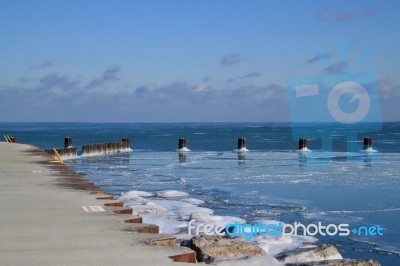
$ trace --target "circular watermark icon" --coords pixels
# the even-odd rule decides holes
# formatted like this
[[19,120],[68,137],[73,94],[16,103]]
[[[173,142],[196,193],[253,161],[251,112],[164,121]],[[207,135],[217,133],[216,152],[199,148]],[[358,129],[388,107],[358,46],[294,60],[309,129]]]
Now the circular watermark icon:
[[[330,114],[337,122],[347,124],[353,124],[357,123],[361,121],[366,117],[370,110],[371,102],[369,95],[367,91],[363,86],[356,82],[350,81],[346,81],[338,84],[331,90],[328,96],[327,101],[327,106]],[[358,100],[358,105],[357,109],[352,112],[346,112],[342,110],[339,104],[340,98],[345,94],[353,94],[350,103]]]

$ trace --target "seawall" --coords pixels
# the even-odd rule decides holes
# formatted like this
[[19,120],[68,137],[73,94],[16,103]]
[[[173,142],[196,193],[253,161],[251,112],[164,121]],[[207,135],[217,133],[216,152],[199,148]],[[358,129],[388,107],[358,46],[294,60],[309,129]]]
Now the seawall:
[[[141,219],[131,214],[129,210],[122,207],[118,201],[114,201],[112,196],[106,195],[97,187],[63,165],[49,162],[54,159],[43,151],[30,145],[0,142],[0,256],[2,265],[176,265],[194,265],[183,263],[178,264],[172,260],[190,262],[193,258],[193,250],[174,246],[174,237],[158,234],[158,226],[141,224]],[[105,210],[96,212],[90,210]]]

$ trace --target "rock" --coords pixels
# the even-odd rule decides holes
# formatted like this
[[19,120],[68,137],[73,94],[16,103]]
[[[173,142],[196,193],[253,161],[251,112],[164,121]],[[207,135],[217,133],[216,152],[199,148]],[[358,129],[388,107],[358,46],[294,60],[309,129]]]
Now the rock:
[[279,261],[287,264],[290,263],[297,263],[314,261],[314,262],[318,261],[331,260],[339,260],[343,259],[339,252],[334,246],[324,244],[319,247],[315,248],[303,248],[285,252],[278,254],[275,256]]
[[349,260],[345,259],[346,260],[330,260],[314,262],[294,263],[288,263],[284,265],[289,266],[380,266],[381,264],[376,261],[372,260],[362,260],[364,259],[356,260],[352,260],[354,259]]
[[189,247],[190,249],[191,244],[191,240],[182,240],[180,244],[180,246]]
[[211,262],[217,258],[221,259],[226,258],[249,256],[266,255],[265,251],[261,248],[254,244],[243,241],[237,241],[229,238],[225,238],[220,236],[211,236],[204,235],[193,237],[190,241],[190,248],[197,252],[197,260],[200,262],[204,262],[208,263]]

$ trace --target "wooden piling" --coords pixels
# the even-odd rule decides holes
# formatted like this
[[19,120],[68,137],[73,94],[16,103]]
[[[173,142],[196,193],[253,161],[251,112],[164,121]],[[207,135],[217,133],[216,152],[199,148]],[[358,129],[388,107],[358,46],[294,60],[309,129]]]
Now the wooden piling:
[[307,146],[308,142],[306,138],[300,138],[299,141],[299,150],[305,149],[309,148]]
[[65,137],[64,142],[64,148],[72,148],[73,146],[72,138],[70,137]]
[[129,141],[130,140],[126,138],[119,142],[115,142],[96,144],[86,145],[82,146],[82,155],[101,154],[103,154],[118,153],[122,151],[126,151],[130,150]]
[[188,148],[187,147],[187,143],[185,138],[179,138],[178,149]]
[[238,138],[238,148],[237,148],[238,150],[246,148],[246,139],[242,137],[240,138]]
[[[61,158],[65,159],[66,158],[75,158],[77,155],[77,149],[75,148],[65,148],[63,149],[56,149],[56,150],[61,157]],[[55,153],[53,149],[49,150],[46,150],[44,151],[53,156],[55,156]]]
[[122,138],[121,142],[122,142],[124,148],[128,149],[129,147],[130,149],[130,142],[129,138]]
[[372,148],[372,138],[370,137],[365,137],[364,140],[364,147],[363,149],[365,150],[369,148]]

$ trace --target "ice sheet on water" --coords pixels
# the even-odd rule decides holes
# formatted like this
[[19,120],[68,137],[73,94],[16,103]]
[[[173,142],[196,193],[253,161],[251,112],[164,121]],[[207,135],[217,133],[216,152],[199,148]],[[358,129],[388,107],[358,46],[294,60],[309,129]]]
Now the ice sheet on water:
[[[169,219],[165,219],[165,218],[161,216],[151,215],[145,215],[147,216],[143,216],[143,222],[151,224],[155,224],[159,226],[160,232],[160,233],[174,235],[179,239],[189,239],[187,238],[188,237],[184,238],[185,234],[186,236],[185,232],[187,232],[187,222],[185,221]],[[182,234],[182,238],[177,237],[180,234]]]
[[206,202],[204,201],[199,199],[191,198],[185,198],[181,200],[181,201],[195,205],[202,205]]
[[209,214],[199,212],[195,212],[190,215],[189,220],[195,220],[197,224],[203,223],[204,224],[214,224],[223,225],[227,226],[228,224],[232,224],[236,223],[243,224],[247,221],[243,219],[238,217],[232,216],[224,216]]
[[[189,202],[185,202],[178,200],[172,200],[181,197],[187,197],[188,194],[184,192],[173,190],[160,191],[154,194],[141,191],[134,190],[123,194],[120,198],[125,204],[127,206],[133,209],[134,213],[142,216],[145,223],[152,223],[158,225],[161,233],[164,233],[177,235],[181,234],[183,238],[187,239],[191,238],[187,234],[187,227],[189,216],[193,213],[198,213],[202,215],[213,215],[213,210],[195,205]],[[204,203],[203,201],[192,198],[188,200],[195,203]]]
[[298,150],[295,152],[302,154],[306,154],[312,152],[311,150],[306,147],[303,148]]
[[347,214],[364,213],[368,213],[385,212],[396,212],[400,211],[400,208],[385,208],[381,209],[377,209],[359,210],[343,210],[327,211],[327,213],[338,214]]
[[203,207],[199,207],[190,203],[183,202],[179,200],[172,200],[154,199],[152,202],[159,205],[164,207],[164,208],[168,209],[168,211],[167,215],[174,214],[176,214],[182,216],[186,219],[189,219],[190,214],[196,212],[204,214],[213,214],[213,210],[208,208]]
[[[196,204],[204,203],[204,201],[192,198],[184,198],[180,200],[176,199],[180,197],[187,196],[187,193],[179,191],[173,190],[160,191],[154,194],[154,197],[151,197],[153,194],[135,190],[123,194],[120,198],[128,207],[132,208],[135,213],[142,216],[145,223],[152,223],[157,224],[160,228],[160,232],[164,233],[177,235],[178,238],[183,239],[190,239],[192,235],[188,235],[188,222],[193,219],[196,220],[193,225],[206,224],[210,224],[213,228],[217,226],[222,226],[222,228],[228,225],[236,222],[242,224],[246,222],[245,220],[238,217],[214,215],[212,209],[197,206]],[[159,199],[161,195],[163,198]],[[199,232],[203,232],[201,229]]]
[[149,223],[154,223],[160,226],[160,232],[168,234],[177,234],[182,233],[182,235],[186,235],[184,238],[186,239],[191,238],[187,236],[187,229],[189,217],[193,212],[199,213],[202,215],[211,215],[213,212],[213,210],[207,208],[201,207],[188,203],[176,200],[155,199],[151,202],[156,206],[158,206],[164,209],[162,212],[142,213],[142,217],[144,218],[144,222]]
[[127,204],[126,206],[130,208],[136,213],[140,215],[151,213],[166,212],[164,211],[168,210],[163,207],[152,202],[145,202],[147,203],[137,204]]
[[[357,249],[358,249],[363,252],[368,252],[384,254],[386,256],[391,256],[395,255],[400,257],[400,251],[399,247],[395,246],[391,243],[386,241],[380,241],[380,243],[370,241],[370,238],[358,238],[352,237],[354,238],[350,238],[350,240],[357,244]],[[358,245],[361,243],[363,245]]]
[[156,196],[162,198],[184,198],[189,196],[189,194],[185,192],[174,190],[162,190],[164,191],[159,191],[155,193]]
[[133,190],[126,192],[122,192],[120,197],[118,198],[123,199],[127,199],[141,197],[150,197],[154,196],[154,193],[152,193],[144,191],[134,190]]
[[[87,167],[84,163],[82,172],[89,173],[95,181],[112,189],[113,184],[117,191],[123,191],[123,185],[149,191],[160,191],[146,195],[138,192],[127,193],[120,198],[127,204],[143,206],[137,208],[146,221],[159,224],[162,232],[176,234],[179,239],[187,238],[187,226],[190,214],[197,212],[202,212],[208,215],[201,215],[215,223],[224,223],[221,217],[215,216],[210,208],[199,209],[206,199],[207,206],[227,215],[236,215],[247,218],[250,224],[259,219],[283,219],[290,221],[313,222],[317,220],[326,223],[347,223],[359,225],[360,220],[367,221],[368,215],[379,217],[385,215],[389,218],[398,212],[398,200],[395,189],[399,184],[399,153],[379,153],[380,160],[375,159],[377,154],[365,154],[361,152],[325,152],[316,150],[301,157],[293,151],[252,151],[246,155],[244,160],[239,160],[237,153],[231,151],[205,152],[193,151],[189,153],[185,164],[180,164],[178,155],[175,151],[167,152],[147,152],[131,154],[129,165],[116,163],[115,169],[108,169],[108,161],[104,163],[105,167]],[[299,236],[290,236],[289,238],[277,239],[255,238],[261,246],[273,254],[300,246],[309,245],[310,239],[305,240]],[[376,204],[376,208],[366,207],[362,204],[366,201]],[[126,168],[135,175],[121,177]],[[371,159],[371,166],[365,167],[365,158]],[[200,201],[189,198],[188,192],[193,197],[199,196]],[[362,196],[354,199],[355,192]],[[377,195],[367,199],[367,195]],[[326,198],[335,198],[334,202]]]
[[234,151],[240,153],[245,153],[249,151],[250,150],[245,147],[243,147],[239,149],[235,149]]

